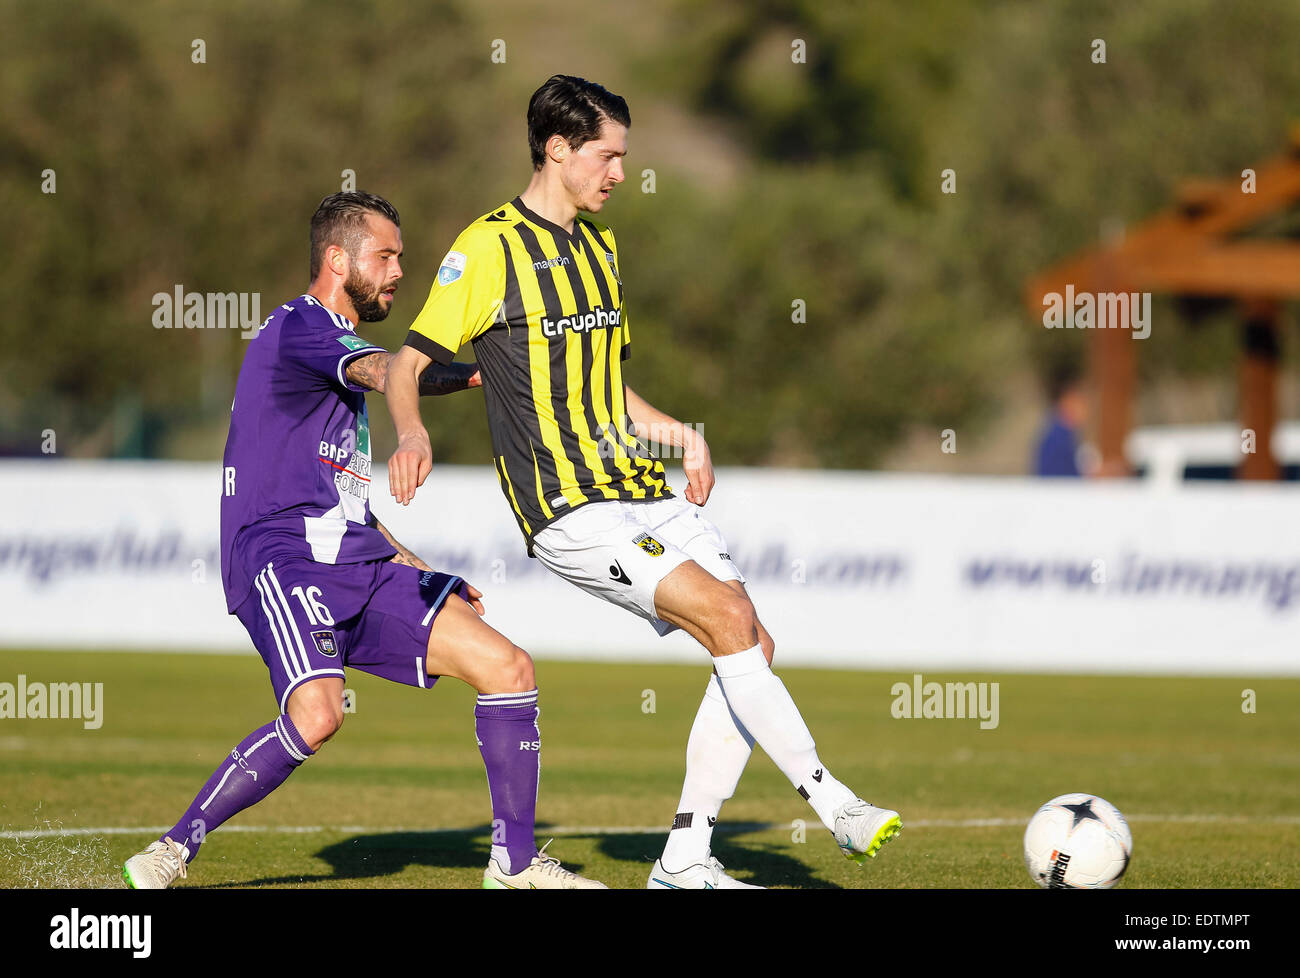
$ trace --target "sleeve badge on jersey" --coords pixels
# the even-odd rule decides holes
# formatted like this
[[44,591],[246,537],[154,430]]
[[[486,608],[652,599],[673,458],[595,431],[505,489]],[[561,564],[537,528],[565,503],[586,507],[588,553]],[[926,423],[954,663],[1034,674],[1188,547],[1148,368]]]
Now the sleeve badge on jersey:
[[467,255],[453,250],[448,252],[438,270],[437,279],[440,285],[449,285],[461,277],[467,265]]
[[355,351],[369,348],[375,345],[368,341],[354,335],[342,335],[335,338],[348,349],[355,352]]
[[644,551],[652,556],[661,556],[665,551],[663,545],[646,533],[640,533],[633,541]]
[[318,651],[323,655],[331,657],[336,656],[338,651],[334,633],[330,630],[315,631],[310,634],[315,644]]

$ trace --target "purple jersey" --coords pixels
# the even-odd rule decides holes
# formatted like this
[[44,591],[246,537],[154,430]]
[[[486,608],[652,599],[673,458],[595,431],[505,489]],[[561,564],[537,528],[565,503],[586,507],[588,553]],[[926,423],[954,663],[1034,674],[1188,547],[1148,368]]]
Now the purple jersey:
[[224,459],[221,517],[222,578],[230,613],[248,597],[256,575],[275,557],[298,557],[326,564],[345,564],[389,558],[396,552],[383,535],[369,524],[370,447],[364,390],[348,381],[344,373],[350,361],[385,350],[358,337],[351,322],[305,294],[275,309],[249,345],[237,383]]

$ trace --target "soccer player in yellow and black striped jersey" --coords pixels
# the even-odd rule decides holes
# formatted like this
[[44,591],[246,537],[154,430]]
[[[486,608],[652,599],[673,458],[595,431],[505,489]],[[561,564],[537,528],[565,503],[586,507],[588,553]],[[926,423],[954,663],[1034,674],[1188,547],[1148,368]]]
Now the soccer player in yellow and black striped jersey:
[[578,218],[566,229],[537,214],[518,197],[473,222],[459,237],[444,260],[426,306],[412,326],[406,344],[440,363],[449,363],[463,344],[472,340],[485,384],[486,403],[498,477],[528,542],[554,519],[589,501],[662,499],[671,495],[661,461],[647,454],[626,427],[627,411],[621,369],[631,350],[614,238],[609,228]]
[[[648,620],[660,634],[682,627],[711,652],[714,670],[689,738],[686,781],[663,855],[650,873],[649,888],[742,888],[710,854],[711,833],[722,804],[732,793],[757,741],[827,825],[845,855],[862,863],[902,829],[897,812],[867,804],[831,775],[819,758],[807,725],[771,666],[774,644],[758,618],[720,531],[700,512],[715,483],[708,446],[698,431],[657,410],[624,384],[622,369],[632,349],[617,245],[612,230],[581,215],[598,213],[623,177],[630,116],[625,100],[584,79],[556,74],[533,94],[527,113],[533,175],[525,191],[471,223],[444,257],[426,303],[389,368],[387,395],[399,445],[389,463],[390,491],[406,505],[432,469],[430,441],[418,414],[418,377],[433,360],[448,365],[465,343],[473,343],[481,375],[498,478],[532,555],[561,577]],[[684,450],[685,500],[672,494],[661,463],[636,440],[649,436]]]

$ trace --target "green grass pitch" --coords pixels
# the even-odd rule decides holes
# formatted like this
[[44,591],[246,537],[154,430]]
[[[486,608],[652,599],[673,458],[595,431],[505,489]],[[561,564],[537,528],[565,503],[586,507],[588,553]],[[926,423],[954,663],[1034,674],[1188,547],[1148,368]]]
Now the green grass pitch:
[[[739,879],[782,887],[1032,887],[1020,855],[1023,825],[1041,803],[1067,790],[1096,792],[1129,816],[1136,847],[1123,887],[1300,887],[1300,680],[924,674],[927,680],[1000,681],[1000,726],[981,731],[976,720],[894,719],[890,687],[911,674],[800,669],[780,665],[780,673],[816,736],[821,757],[837,776],[869,800],[901,811],[905,831],[862,869],[844,860],[815,816],[761,751],[756,750],[736,795],[723,811],[713,851]],[[103,682],[103,727],[87,731],[80,720],[0,719],[0,887],[120,886],[120,863],[178,817],[227,750],[276,712],[263,666],[256,656],[0,652],[0,682]],[[351,672],[357,707],[334,739],[270,797],[212,834],[181,887],[477,887],[486,862],[491,818],[486,780],[472,730],[473,691],[450,679],[427,693]],[[567,866],[617,887],[643,887],[673,815],[682,779],[686,737],[707,678],[707,668],[540,661],[543,748],[538,835]],[[1256,713],[1242,712],[1244,689],[1255,690]]]

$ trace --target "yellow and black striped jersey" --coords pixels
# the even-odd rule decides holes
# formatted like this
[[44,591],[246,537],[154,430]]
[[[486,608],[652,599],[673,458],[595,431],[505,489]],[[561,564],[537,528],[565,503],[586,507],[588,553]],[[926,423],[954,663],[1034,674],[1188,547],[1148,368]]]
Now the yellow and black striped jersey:
[[441,363],[450,363],[459,349],[471,340],[481,372],[497,475],[531,551],[531,538],[549,523],[586,502],[605,500],[650,500],[672,496],[662,464],[635,439],[626,410],[621,364],[631,353],[616,243],[609,228],[578,217],[572,234],[534,213],[518,197],[473,222],[457,239],[443,261],[428,298],[404,342]]

